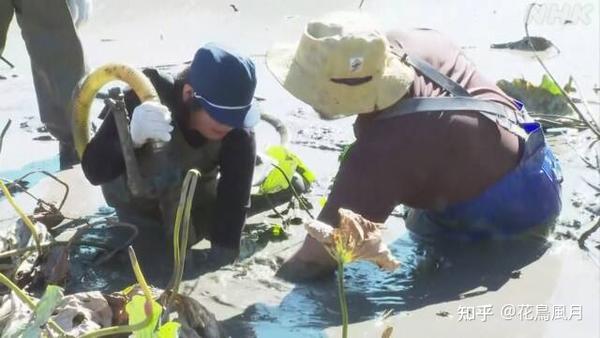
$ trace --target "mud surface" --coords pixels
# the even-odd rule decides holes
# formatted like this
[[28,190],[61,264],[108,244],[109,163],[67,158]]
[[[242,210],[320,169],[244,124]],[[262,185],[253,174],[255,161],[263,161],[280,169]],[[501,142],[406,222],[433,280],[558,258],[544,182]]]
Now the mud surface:
[[[425,337],[450,336],[480,336],[457,324],[457,306],[513,303],[584,304],[584,321],[557,324],[510,322],[472,324],[489,337],[514,336],[506,332],[522,331],[528,337],[558,336],[567,331],[571,337],[594,337],[598,335],[599,297],[600,233],[596,233],[585,242],[586,252],[579,248],[578,238],[597,221],[600,204],[597,193],[587,182],[598,185],[600,175],[581,160],[592,135],[567,131],[549,132],[549,140],[561,162],[565,179],[563,186],[564,209],[549,240],[534,239],[474,246],[418,244],[408,235],[399,216],[388,219],[386,233],[391,249],[403,264],[395,273],[383,273],[367,263],[355,263],[345,269],[352,336],[377,337],[388,322],[380,317],[390,309],[397,336]],[[294,41],[309,18],[334,9],[352,9],[359,5],[340,1],[317,2],[237,1],[234,8],[219,1],[196,2],[179,0],[171,2],[133,0],[124,5],[113,0],[98,1],[93,19],[80,31],[90,67],[114,60],[141,66],[156,66],[168,72],[177,72],[201,43],[216,39],[254,57],[259,77],[257,96],[265,98],[262,108],[286,121],[292,137],[290,146],[318,174],[318,182],[308,199],[317,207],[337,170],[339,152],[353,140],[351,119],[330,122],[317,120],[315,112],[283,91],[265,69],[263,55],[274,41]],[[295,250],[305,234],[303,227],[290,225],[286,241],[265,241],[265,233],[278,221],[266,212],[249,219],[243,244],[245,260],[215,272],[207,272],[203,263],[207,243],[199,243],[189,255],[183,291],[213,311],[232,337],[313,337],[339,335],[340,314],[334,278],[296,286],[273,277],[282,260]],[[411,4],[393,1],[366,1],[362,9],[380,17],[385,27],[432,27],[450,34],[490,78],[509,79],[523,76],[536,83],[543,71],[529,53],[491,50],[489,44],[517,40],[523,36],[522,19],[527,4],[521,1],[485,2],[475,9],[468,0],[450,4],[428,1]],[[58,171],[57,142],[38,139],[48,134],[41,131],[26,52],[17,27],[13,22],[5,56],[18,67],[12,70],[0,63],[0,127],[10,117],[14,122],[5,139],[0,160],[0,177],[14,180],[32,170]],[[598,84],[599,34],[598,16],[591,16],[591,23],[534,25],[535,35],[547,36],[562,52],[544,59],[562,84],[573,74],[588,98],[598,99],[591,89]],[[72,253],[75,262],[66,291],[99,290],[107,292],[120,289],[135,281],[125,253],[117,253],[108,262],[97,263],[128,234],[122,229],[103,229],[99,226],[85,235],[105,246],[78,246]],[[166,244],[155,229],[143,229],[135,244],[146,278],[159,287],[165,287],[172,270]],[[65,209],[72,217],[84,216],[102,220],[112,212],[103,204],[99,190],[88,185],[78,168],[63,174],[73,188]],[[33,191],[57,200],[57,186],[37,175],[28,179]],[[258,127],[260,148],[275,142],[275,134],[267,126]],[[0,196],[0,228],[16,219]],[[25,208],[32,208],[34,203],[21,193],[18,198]],[[591,105],[597,115],[599,105]],[[307,217],[298,209],[297,216]]]

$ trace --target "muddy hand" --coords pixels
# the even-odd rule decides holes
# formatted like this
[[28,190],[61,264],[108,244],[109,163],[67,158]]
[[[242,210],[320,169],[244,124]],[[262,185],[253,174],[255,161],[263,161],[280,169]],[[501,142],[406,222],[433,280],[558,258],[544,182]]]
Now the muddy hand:
[[295,254],[282,264],[276,275],[278,277],[293,282],[312,280],[332,275],[336,267],[336,263],[319,242],[307,235],[301,248]]

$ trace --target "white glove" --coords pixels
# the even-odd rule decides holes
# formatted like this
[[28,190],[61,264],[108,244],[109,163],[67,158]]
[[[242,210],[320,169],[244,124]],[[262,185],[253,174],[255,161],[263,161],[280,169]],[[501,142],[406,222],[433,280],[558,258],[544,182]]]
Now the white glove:
[[136,148],[140,147],[150,140],[153,140],[166,142],[170,141],[171,137],[170,132],[174,129],[171,125],[171,113],[167,107],[157,102],[147,101],[136,107],[133,112],[130,124],[130,131],[132,140]]
[[67,0],[67,2],[71,15],[73,21],[76,27],[79,28],[88,21],[91,16],[92,12],[93,5],[92,4],[92,0]]

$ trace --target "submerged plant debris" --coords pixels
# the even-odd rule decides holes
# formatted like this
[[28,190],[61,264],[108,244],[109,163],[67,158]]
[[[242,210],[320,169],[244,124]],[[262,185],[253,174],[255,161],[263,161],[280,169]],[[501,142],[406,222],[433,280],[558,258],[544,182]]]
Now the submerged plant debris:
[[496,49],[506,49],[526,51],[545,51],[551,48],[555,48],[558,49],[551,41],[543,37],[536,36],[532,36],[528,38],[524,36],[521,40],[504,43],[500,43],[492,44],[489,48]]
[[[515,79],[511,81],[505,80],[501,80],[497,82],[498,87],[504,91],[508,95],[522,102],[526,102],[528,111],[533,114],[569,116],[573,116],[573,112],[566,98],[562,95],[560,90],[547,75],[543,75],[540,85],[536,85],[523,78]],[[570,88],[569,83],[565,85],[565,91]]]
[[[84,292],[63,296],[61,288],[50,285],[41,301],[33,299],[37,306],[34,312],[12,293],[2,297],[0,309],[0,332],[3,337],[13,337],[29,335],[28,337],[37,337],[48,320],[52,320],[57,325],[68,335],[72,337],[78,337],[105,328],[122,326],[133,323],[138,323],[145,318],[144,298],[142,289],[137,286],[130,287],[120,292],[109,294],[103,294],[98,291]],[[194,299],[181,295],[175,295],[174,314],[177,322],[170,321],[162,325],[157,332],[163,332],[157,337],[177,337],[176,332],[181,337],[222,337],[222,329],[212,313]],[[158,300],[153,302],[154,319],[157,324],[162,308],[161,304],[165,299],[158,296],[166,293],[159,289],[152,289],[152,296]],[[142,337],[145,332],[153,333],[155,328],[151,325],[143,331],[136,333],[134,337]]]

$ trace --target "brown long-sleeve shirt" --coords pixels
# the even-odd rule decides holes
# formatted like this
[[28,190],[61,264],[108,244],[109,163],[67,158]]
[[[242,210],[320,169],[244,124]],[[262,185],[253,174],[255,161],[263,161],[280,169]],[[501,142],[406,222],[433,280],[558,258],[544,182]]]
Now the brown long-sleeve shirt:
[[[337,210],[341,207],[353,210],[374,221],[384,222],[396,205],[403,204],[412,207],[430,210],[443,210],[446,206],[474,198],[516,166],[520,155],[519,138],[477,112],[467,111],[450,113],[436,112],[410,114],[383,121],[375,121],[378,112],[360,115],[355,122],[356,142],[348,153],[340,168],[327,203],[320,215],[320,219],[331,224],[337,224]],[[404,48],[410,54],[422,58],[435,68],[461,85],[475,98],[496,101],[514,109],[511,100],[491,81],[485,78],[461,50],[447,38],[436,31],[419,29],[405,32],[394,31],[387,34],[392,49]],[[449,96],[448,92],[418,73],[407,97],[430,97]]]

